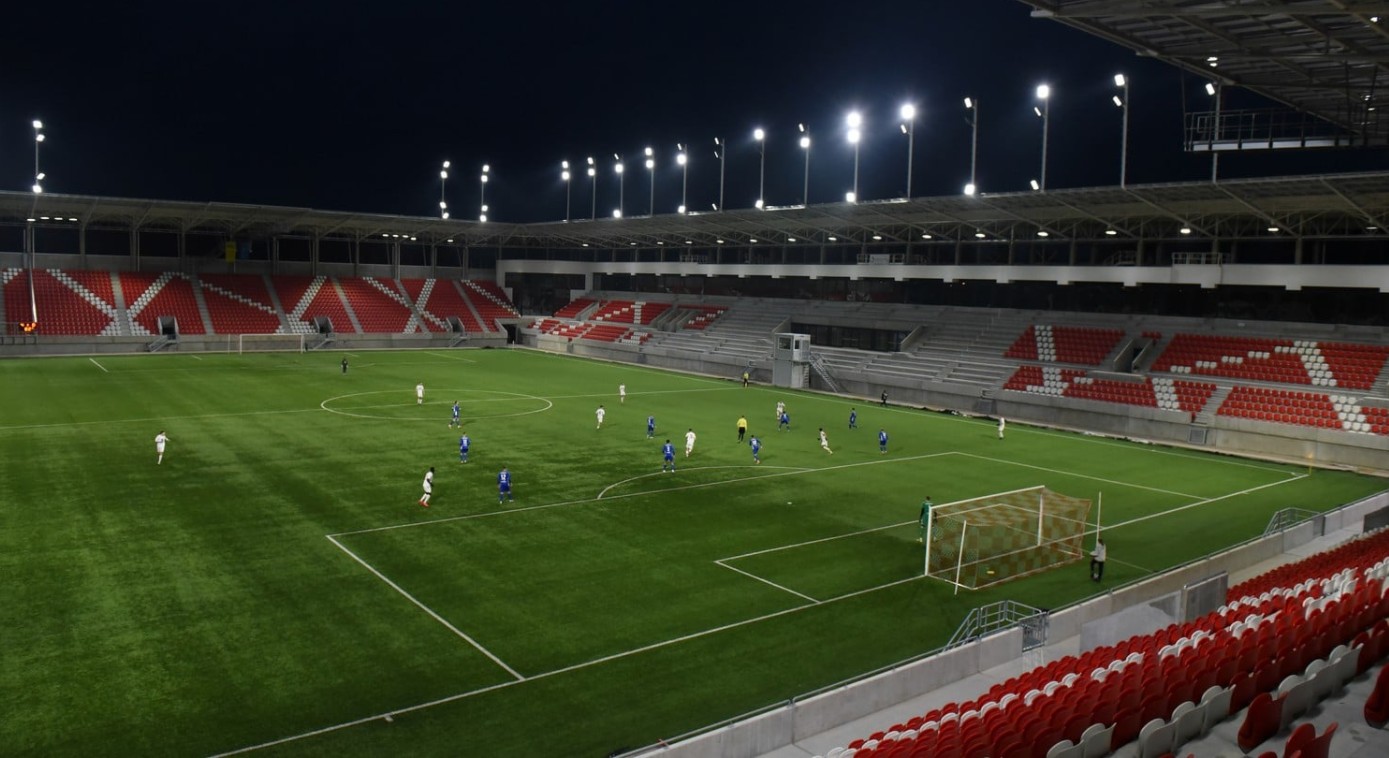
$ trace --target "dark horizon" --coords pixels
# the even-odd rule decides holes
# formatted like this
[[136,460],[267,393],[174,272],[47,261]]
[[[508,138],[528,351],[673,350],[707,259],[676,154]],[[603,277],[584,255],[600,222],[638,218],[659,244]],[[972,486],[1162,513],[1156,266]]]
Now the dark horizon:
[[[1210,158],[1182,151],[1182,100],[1204,98],[1201,80],[1053,22],[1030,19],[1028,7],[1014,0],[983,0],[965,5],[888,0],[852,10],[822,2],[702,6],[692,18],[665,6],[629,2],[604,5],[601,17],[583,7],[463,9],[409,1],[376,7],[307,0],[288,7],[252,2],[230,7],[193,7],[161,1],[82,7],[55,20],[55,8],[16,8],[0,38],[0,62],[26,76],[0,82],[0,181],[7,190],[26,191],[33,182],[33,117],[44,121],[41,167],[48,192],[202,202],[228,202],[437,217],[440,163],[453,162],[446,191],[453,219],[477,218],[480,167],[490,164],[489,219],[519,222],[561,220],[566,206],[559,161],[572,161],[571,217],[588,218],[593,208],[584,158],[598,159],[597,216],[609,216],[619,201],[613,154],[625,157],[624,205],[627,216],[647,214],[651,188],[642,149],[655,148],[656,213],[675,213],[682,189],[675,144],[690,146],[688,207],[706,211],[718,199],[718,168],[713,137],[727,140],[726,208],[751,208],[758,195],[759,157],[752,129],[766,128],[766,201],[770,206],[801,203],[805,153],[797,144],[799,122],[812,132],[810,202],[839,202],[852,184],[853,151],[844,138],[844,114],[857,107],[864,115],[858,194],[863,201],[904,196],[907,146],[896,111],[904,101],[916,105],[912,195],[958,194],[969,177],[970,130],[962,98],[980,100],[979,185],[982,192],[1024,191],[1040,172],[1041,124],[1032,111],[1036,84],[1051,85],[1048,187],[1113,186],[1119,181],[1120,111],[1110,102],[1115,72],[1131,80],[1130,184],[1208,179]],[[1384,150],[1227,155],[1220,160],[1223,178],[1385,168]],[[1247,92],[1229,92],[1226,107],[1265,104]]]

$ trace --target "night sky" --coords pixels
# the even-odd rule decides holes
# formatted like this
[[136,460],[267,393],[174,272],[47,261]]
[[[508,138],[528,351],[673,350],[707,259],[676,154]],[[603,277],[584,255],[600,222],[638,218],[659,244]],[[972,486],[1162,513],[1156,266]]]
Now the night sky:
[[[844,113],[858,107],[865,117],[859,195],[866,200],[903,195],[907,140],[898,129],[897,107],[908,100],[918,105],[913,195],[957,193],[968,178],[970,137],[962,97],[981,99],[979,186],[985,192],[1021,191],[1040,169],[1041,124],[1032,111],[1036,84],[1052,85],[1049,188],[1117,184],[1121,112],[1110,103],[1115,72],[1132,79],[1131,184],[1208,178],[1210,158],[1181,152],[1182,95],[1203,102],[1202,81],[1051,21],[1030,19],[1028,6],[1014,0],[865,0],[861,2],[554,3],[294,2],[25,3],[7,7],[0,45],[0,185],[22,191],[33,183],[33,117],[45,122],[42,164],[48,192],[316,207],[336,210],[438,215],[440,161],[454,162],[447,193],[454,218],[476,217],[481,164],[492,165],[487,197],[493,221],[538,221],[563,219],[566,201],[559,160],[573,161],[572,216],[590,215],[590,184],[580,165],[588,154],[599,159],[597,213],[608,216],[619,202],[612,153],[626,157],[626,215],[647,214],[650,187],[641,148],[656,148],[656,211],[670,214],[681,200],[675,143],[690,143],[689,206],[707,211],[719,192],[713,137],[728,139],[726,206],[748,208],[757,197],[758,155],[752,129],[766,128],[766,199],[771,206],[801,202],[804,154],[796,143],[798,121],[812,131],[811,202],[839,201],[852,182],[853,151],[844,139]],[[1222,157],[1222,177],[1384,168],[1383,150],[1274,156],[1257,154]],[[1229,103],[1262,105],[1237,92]]]

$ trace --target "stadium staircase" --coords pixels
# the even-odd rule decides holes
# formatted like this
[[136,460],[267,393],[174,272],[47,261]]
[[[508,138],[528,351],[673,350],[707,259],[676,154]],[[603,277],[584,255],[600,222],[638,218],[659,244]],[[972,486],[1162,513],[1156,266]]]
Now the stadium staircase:
[[[102,336],[130,335],[129,328],[122,329],[122,310],[114,275],[108,272],[75,271],[68,273],[55,269],[44,272],[36,271],[36,289],[42,290],[44,295],[39,302],[49,302],[49,309],[40,308],[40,330],[46,333],[69,334],[98,334]],[[75,294],[79,299],[105,316],[107,320],[97,331],[89,331],[94,322],[89,316],[79,316],[77,322],[69,319],[69,309],[76,304],[62,289]],[[58,331],[52,333],[44,325],[50,322],[58,324]],[[56,281],[59,287],[50,286],[44,277]]]
[[488,331],[504,331],[498,320],[521,317],[504,293],[495,283],[483,280],[463,280],[459,291],[479,315],[479,320]]
[[267,284],[264,275],[204,274],[199,277],[199,291],[207,309],[213,334],[259,334],[288,333],[282,313],[277,307],[273,291]]
[[1223,404],[1233,389],[1233,386],[1218,386],[1206,404],[1195,416],[1193,423],[1202,426],[1212,426],[1216,419],[1218,410]]
[[177,320],[179,332],[183,334],[207,334],[207,327],[198,308],[192,285],[183,275],[172,272],[155,274],[139,272],[121,272],[117,278],[121,291],[129,302],[126,313],[133,333],[139,335],[155,335],[159,334],[158,319],[162,316],[172,316]]
[[211,312],[207,305],[206,301],[200,281],[195,277],[191,282],[192,295],[200,317],[205,325],[207,334],[215,334],[214,325],[211,316]]
[[336,294],[339,302],[343,311],[346,315],[352,327],[353,332],[360,334],[365,332],[359,319],[356,313],[351,300],[344,289],[340,279],[336,277],[329,277],[328,284]]

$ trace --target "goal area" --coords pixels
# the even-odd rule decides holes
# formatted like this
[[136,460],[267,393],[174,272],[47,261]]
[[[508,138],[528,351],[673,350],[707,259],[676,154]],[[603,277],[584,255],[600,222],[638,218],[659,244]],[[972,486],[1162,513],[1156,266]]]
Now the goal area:
[[227,352],[234,352],[238,354],[266,352],[296,352],[303,353],[306,349],[306,334],[239,334],[237,335],[227,335]]
[[931,509],[926,528],[924,570],[926,575],[954,584],[956,593],[961,589],[979,589],[1046,570],[1081,559],[1084,555],[1082,540],[1086,530],[1092,501],[1065,495],[1043,485],[935,506]]

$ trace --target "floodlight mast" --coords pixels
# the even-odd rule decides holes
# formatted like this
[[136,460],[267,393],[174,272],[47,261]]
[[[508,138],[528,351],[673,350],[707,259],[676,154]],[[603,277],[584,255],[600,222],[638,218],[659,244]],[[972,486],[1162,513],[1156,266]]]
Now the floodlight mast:
[[765,141],[766,133],[761,127],[755,129],[753,135],[758,144],[760,157],[759,182],[759,194],[755,204],[756,209],[763,209],[765,205]]
[[614,169],[619,178],[619,205],[614,217],[621,218],[625,210],[625,180],[624,165],[621,157],[618,153],[614,153],[615,164]]
[[1120,183],[1121,189],[1126,187],[1128,142],[1129,130],[1129,117],[1130,97],[1129,82],[1124,74],[1117,74],[1114,78],[1115,85],[1122,90],[1122,96],[1115,95],[1114,101],[1122,110],[1121,162],[1120,173]]
[[566,202],[565,221],[567,224],[570,220],[570,212],[571,208],[570,203],[571,195],[570,191],[571,187],[571,174],[569,170],[569,161],[561,160],[561,179],[564,181],[566,189]]
[[859,155],[859,144],[861,140],[860,127],[862,123],[861,114],[857,111],[852,111],[845,117],[848,130],[846,135],[847,139],[854,148],[854,159],[853,188],[847,200],[851,203],[856,203],[858,199]]
[[590,155],[587,159],[588,168],[587,173],[591,180],[591,220],[596,220],[596,170],[594,158]]
[[1049,85],[1043,84],[1036,88],[1036,98],[1042,101],[1041,109],[1034,107],[1034,111],[1041,117],[1043,126],[1042,133],[1042,152],[1039,190],[1045,192],[1046,188],[1048,147],[1049,137],[1049,116],[1050,90]]
[[808,207],[809,170],[810,168],[810,151],[812,143],[810,133],[806,125],[802,123],[797,126],[802,134],[799,141],[800,147],[805,151],[804,172],[803,206]]
[[479,221],[486,221],[486,215],[488,208],[485,198],[485,190],[489,181],[490,171],[490,164],[483,164],[480,178],[480,210]]
[[913,154],[914,140],[914,120],[917,112],[914,104],[909,103],[901,106],[899,113],[903,120],[902,131],[908,138],[906,198],[910,199],[912,195]]
[[644,149],[645,159],[645,166],[648,170],[649,176],[650,191],[649,204],[649,216],[654,216],[654,191],[655,187],[654,172],[655,165],[653,148],[649,146]]
[[448,177],[448,171],[451,166],[451,162],[445,159],[442,163],[440,173],[440,198],[439,205],[442,219],[448,219],[449,217],[446,200],[446,181]]
[[1208,82],[1205,86],[1207,94],[1215,99],[1215,119],[1210,148],[1212,158],[1211,173],[1211,183],[1218,183],[1219,152],[1216,148],[1215,141],[1220,137],[1222,122],[1222,83],[1217,81],[1213,83]]
[[684,215],[687,211],[687,195],[688,173],[688,157],[683,142],[676,145],[678,149],[676,160],[677,164],[681,166],[682,170],[682,189],[681,202],[677,212]]
[[725,170],[726,150],[727,146],[722,142],[721,138],[715,137],[714,142],[717,148],[714,155],[720,160],[719,189],[719,202],[716,210],[722,211],[724,209],[725,185]]
[[45,140],[45,135],[43,131],[43,124],[41,120],[36,119],[31,122],[35,132],[34,141],[34,183],[32,187],[32,191],[35,195],[43,193],[42,181],[46,177],[40,169],[40,146]]
[[980,103],[977,98],[965,97],[964,102],[965,107],[970,113],[969,123],[972,130],[971,153],[971,167],[970,180],[965,189],[965,194],[972,196],[977,192],[977,158],[978,136],[979,132],[978,125]]

